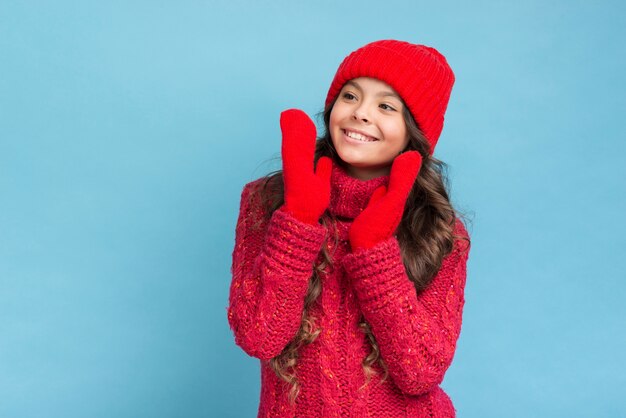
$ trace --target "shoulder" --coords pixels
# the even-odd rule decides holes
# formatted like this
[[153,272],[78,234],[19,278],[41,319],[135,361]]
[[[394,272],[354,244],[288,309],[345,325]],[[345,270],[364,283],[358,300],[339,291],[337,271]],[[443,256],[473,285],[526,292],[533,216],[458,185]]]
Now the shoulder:
[[263,186],[265,181],[264,178],[259,178],[244,185],[240,195],[240,218],[257,218],[262,215],[263,209],[263,199],[262,194]]
[[[433,283],[442,280],[441,278],[449,278],[453,277],[457,280],[464,280],[465,267],[469,257],[469,252],[471,243],[469,234],[463,221],[459,218],[455,216],[455,221],[453,229],[453,244],[451,250],[443,257],[439,271],[433,280]],[[461,282],[458,282],[459,286],[463,286]]]
[[258,193],[263,187],[266,182],[266,177],[262,177],[255,180],[249,182],[244,185],[241,193],[242,197],[246,196],[250,196]]
[[455,222],[453,231],[454,241],[454,247],[460,250],[469,252],[471,244],[471,240],[469,234],[465,225],[461,218],[455,216]]
[[241,207],[245,206],[253,208],[258,208],[262,207],[263,197],[267,190],[268,177],[262,177],[245,184],[241,192]]
[[253,223],[263,222],[268,220],[269,216],[273,210],[271,209],[273,196],[275,188],[271,182],[272,178],[265,176],[249,182],[244,185],[241,193],[240,210],[240,217],[246,218]]

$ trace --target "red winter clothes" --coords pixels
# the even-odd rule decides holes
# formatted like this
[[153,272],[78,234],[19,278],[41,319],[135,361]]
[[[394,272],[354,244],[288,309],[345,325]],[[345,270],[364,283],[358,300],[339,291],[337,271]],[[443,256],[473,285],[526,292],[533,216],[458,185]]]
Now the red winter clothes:
[[[260,359],[262,384],[258,417],[455,417],[455,411],[450,398],[439,386],[453,358],[461,328],[468,245],[465,240],[456,240],[452,252],[445,257],[440,270],[429,286],[418,295],[404,268],[397,239],[393,237],[371,248],[352,253],[348,239],[348,230],[353,220],[366,206],[370,196],[377,187],[388,182],[388,176],[363,181],[348,176],[342,168],[333,167],[330,212],[338,219],[335,226],[339,239],[336,245],[333,238],[326,240],[334,265],[321,277],[322,293],[308,311],[321,331],[316,340],[300,349],[295,371],[302,388],[293,408],[289,403],[285,383],[279,379],[269,365],[268,360],[278,355],[296,334],[301,324],[304,301],[314,264],[320,261],[320,250],[328,233],[331,238],[334,233],[322,226],[303,223],[279,209],[266,222],[259,203],[250,197],[253,190],[261,184],[259,180],[246,185],[242,193],[233,259],[228,319],[238,345],[248,354]],[[358,390],[366,381],[361,362],[371,351],[371,346],[358,324],[362,313],[370,326],[389,371],[389,377],[379,385],[383,372],[377,362],[373,367],[378,372],[364,389]],[[467,236],[467,231],[458,219],[454,234]]]

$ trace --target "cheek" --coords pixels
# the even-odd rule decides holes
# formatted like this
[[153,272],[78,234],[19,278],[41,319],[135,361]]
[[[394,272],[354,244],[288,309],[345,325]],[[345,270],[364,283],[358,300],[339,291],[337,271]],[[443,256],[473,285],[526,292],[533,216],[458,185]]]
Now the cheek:
[[334,127],[332,126],[336,125],[337,119],[337,105],[336,105],[332,108],[329,119],[329,123],[330,127]]
[[405,131],[401,133],[401,136],[402,140],[400,141],[401,147],[401,151],[403,151],[408,146],[409,142],[408,134],[405,129]]
[[337,130],[337,119],[336,115],[332,111],[329,120],[329,131],[333,144],[336,145],[337,138],[335,137],[338,135]]
[[396,124],[392,124],[388,126],[387,125],[386,130],[387,137],[393,144],[393,148],[399,148],[403,150],[408,145],[409,141],[408,136],[408,132],[404,126],[399,126]]

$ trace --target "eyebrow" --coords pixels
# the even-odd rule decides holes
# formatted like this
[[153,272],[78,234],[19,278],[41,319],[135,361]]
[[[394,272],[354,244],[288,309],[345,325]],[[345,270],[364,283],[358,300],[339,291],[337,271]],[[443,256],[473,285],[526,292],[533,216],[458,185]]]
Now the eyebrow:
[[[380,92],[375,95],[378,97],[385,97],[389,96],[399,99],[397,100],[401,100],[400,96],[396,93],[390,90],[386,90]],[[349,80],[346,84],[346,85],[350,84],[362,91],[363,90],[361,86],[355,81],[353,80]]]

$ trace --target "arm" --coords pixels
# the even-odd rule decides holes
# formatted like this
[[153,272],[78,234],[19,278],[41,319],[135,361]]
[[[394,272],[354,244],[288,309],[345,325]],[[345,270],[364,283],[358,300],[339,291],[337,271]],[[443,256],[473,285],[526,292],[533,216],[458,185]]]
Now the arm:
[[237,344],[249,355],[262,359],[270,359],[278,355],[295,335],[300,326],[306,292],[313,265],[321,247],[325,233],[324,227],[299,221],[286,211],[280,210],[275,211],[269,221],[264,220],[264,214],[257,199],[251,200],[251,195],[258,182],[246,185],[242,193],[240,212],[237,224],[232,266],[232,280],[229,299],[228,320]]
[[[381,355],[387,364],[390,376],[399,389],[406,394],[417,395],[425,393],[441,382],[453,358],[461,327],[466,275],[466,264],[470,248],[464,240],[456,240],[452,251],[444,259],[440,270],[427,288],[418,295],[413,284],[406,274],[397,240],[392,237],[376,246],[347,256],[344,265],[351,279],[361,308],[379,345]],[[461,222],[457,221],[456,234],[468,235]]]
[[250,355],[262,359],[270,359],[278,355],[295,336],[300,326],[309,279],[326,231],[317,221],[328,206],[330,198],[330,177],[333,163],[329,157],[322,157],[314,164],[316,136],[316,127],[305,113],[294,108],[281,113],[280,122],[282,137],[281,151],[283,163],[284,205],[273,213],[267,223],[261,205],[253,191],[260,183],[249,185],[242,192],[241,206],[237,226],[232,268],[233,279],[230,291],[228,317],[229,323],[234,332],[236,343]]

